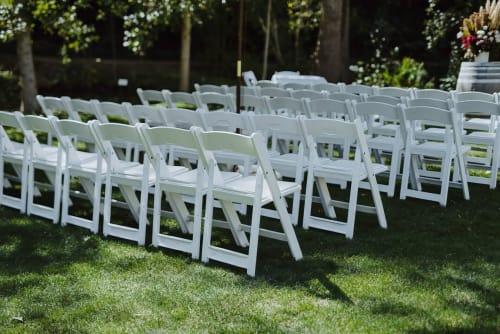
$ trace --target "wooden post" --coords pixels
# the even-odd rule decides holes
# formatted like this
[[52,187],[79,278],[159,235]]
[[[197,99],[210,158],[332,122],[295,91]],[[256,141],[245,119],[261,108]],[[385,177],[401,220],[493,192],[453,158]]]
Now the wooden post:
[[243,35],[244,11],[244,0],[240,0],[239,13],[239,22],[238,45],[238,57],[236,65],[237,70],[236,105],[236,109],[237,113],[240,113],[241,99],[241,95],[242,73],[242,57]]

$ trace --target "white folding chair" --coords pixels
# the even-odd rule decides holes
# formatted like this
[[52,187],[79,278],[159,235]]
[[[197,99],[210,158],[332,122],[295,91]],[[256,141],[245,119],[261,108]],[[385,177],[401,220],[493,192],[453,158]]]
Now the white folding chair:
[[[54,130],[50,124],[48,119],[44,117],[31,115],[26,115],[20,119],[28,150],[27,152],[29,161],[28,175],[27,210],[28,215],[35,215],[49,219],[54,223],[58,223],[60,216],[62,181],[62,171],[64,167],[64,158],[62,149],[53,146],[40,144],[37,136],[42,134],[55,136]],[[52,203],[35,202],[35,170],[40,170],[44,172],[47,180],[41,182],[37,182],[37,186],[47,188],[53,192]],[[42,195],[40,199],[45,199],[46,196]]]
[[311,85],[306,83],[290,82],[286,82],[288,83],[284,83],[283,86],[284,89],[288,89],[292,91],[297,90],[310,89],[311,87]]
[[290,91],[280,87],[261,87],[260,92],[261,96],[267,96],[271,98],[280,97],[291,97],[291,95]]
[[[172,127],[184,129],[188,129],[193,126],[197,126],[205,129],[206,127],[204,120],[201,115],[205,112],[201,110],[192,110],[180,108],[160,108],[159,112],[164,120],[164,124],[169,127]],[[191,169],[191,164],[195,164],[198,159],[198,154],[197,150],[186,147],[178,147],[174,146],[169,152],[168,161],[169,165],[173,165],[177,160],[184,166]]]
[[399,98],[404,97],[413,98],[413,94],[412,96],[413,91],[412,90],[408,88],[394,87],[376,87],[374,90],[374,95],[378,95],[389,96]]
[[[338,119],[348,121],[353,120],[355,117],[353,110],[351,100],[335,100],[327,98],[325,99],[321,99],[306,101],[305,105],[308,110],[308,113],[311,119],[319,118]],[[338,151],[343,158],[347,159],[350,152],[349,148],[353,143],[349,142],[348,138],[344,137],[337,137],[335,144],[333,140],[334,136],[331,136],[332,140],[328,146],[328,156],[332,156],[335,147],[337,147]]]
[[[303,152],[304,148],[302,132],[299,124],[296,118],[292,118],[276,115],[254,115],[249,118],[253,125],[253,128],[263,136],[268,142],[268,149],[269,159],[274,170],[278,172],[280,176],[293,179],[295,183],[301,184],[304,178],[304,174],[308,167],[307,160]],[[294,226],[298,224],[300,204],[300,193],[297,192],[293,194],[291,221]],[[290,148],[284,151],[282,146],[279,145],[280,141],[291,141],[299,144],[297,152]],[[267,216],[276,217],[275,211],[270,211],[267,209],[263,209],[263,214]]]
[[[343,234],[349,239],[353,238],[356,211],[376,214],[379,225],[383,228],[387,228],[386,218],[375,175],[387,170],[386,166],[372,163],[366,140],[362,128],[361,122],[358,118],[352,122],[329,119],[306,119],[300,116],[299,118],[306,142],[309,156],[309,161],[303,219],[303,227],[307,229],[311,227]],[[319,143],[330,143],[333,134],[337,137],[346,137],[351,142],[356,142],[356,150],[354,159],[336,159],[326,156],[321,157],[317,151]],[[348,202],[333,199],[327,184],[350,182],[350,193]],[[374,203],[374,206],[370,206],[358,204],[359,183],[364,180],[368,181]],[[319,195],[319,199],[326,217],[314,216],[312,208],[313,199],[313,187],[315,183]],[[340,221],[337,217],[335,207],[347,209],[347,221]]]
[[422,89],[414,88],[413,90],[413,94],[414,98],[428,98],[446,101],[450,99],[452,99],[452,94],[448,91],[446,91],[438,89]]
[[124,103],[125,108],[129,116],[130,124],[145,123],[151,126],[158,126],[165,125],[165,121],[159,111],[160,108],[146,105],[132,105],[129,103]]
[[[496,130],[499,120],[497,116],[493,115],[486,117],[482,117],[473,110],[471,110],[471,114],[462,111],[461,115],[463,116],[461,120],[462,124],[461,126],[464,131],[483,131],[492,133]],[[452,95],[453,104],[459,102],[475,100],[476,101],[481,101],[499,104],[499,99],[497,93],[490,94],[482,92],[472,91],[467,92],[453,92]],[[486,165],[492,160],[492,147],[488,145],[486,152],[486,156],[484,157],[469,156],[469,161],[475,163]],[[472,151],[477,150],[476,147],[472,147]]]
[[281,115],[289,117],[295,117],[299,115],[305,115],[309,117],[307,113],[307,109],[305,106],[305,99],[298,99],[290,97],[276,97],[268,100],[268,104],[272,114]]
[[[204,132],[199,128],[193,128],[194,132],[198,141],[198,147],[202,161],[209,174],[209,179],[202,247],[202,261],[207,262],[211,259],[246,269],[248,275],[255,276],[258,244],[259,235],[287,242],[294,258],[298,260],[302,258],[302,253],[287,211],[284,197],[295,192],[300,192],[300,185],[293,182],[277,181],[268,158],[266,147],[260,134],[256,133],[249,136],[223,132]],[[258,165],[256,175],[251,175],[227,182],[218,177],[217,162],[211,152],[215,150],[225,150],[243,154],[247,154],[257,159]],[[220,201],[221,206],[237,245],[249,248],[247,254],[212,245],[213,211],[213,203],[216,199]],[[276,207],[283,232],[268,230],[260,227],[261,211],[263,206],[272,203]],[[253,206],[252,215],[250,226],[242,225],[234,206],[234,202]],[[245,232],[249,233],[249,241]]]
[[[63,172],[62,204],[61,213],[61,225],[64,226],[70,224],[82,227],[88,229],[94,233],[98,233],[99,229],[99,220],[101,205],[101,191],[106,168],[106,164],[99,156],[99,152],[90,152],[84,149],[87,143],[95,143],[93,134],[88,124],[73,120],[59,120],[54,117],[49,117],[49,121],[56,135],[61,149],[63,150],[65,158]],[[71,196],[88,199],[92,206],[92,212],[90,218],[86,215],[82,215],[78,210],[71,210]],[[82,190],[71,191],[71,179],[77,179]],[[84,143],[74,141],[75,136]]]
[[[497,178],[499,166],[500,154],[500,132],[498,128],[487,131],[469,130],[462,133],[462,140],[465,145],[469,145],[474,148],[469,153],[476,152],[482,149],[484,158],[480,159],[476,158],[473,162],[469,155],[466,168],[472,173],[468,173],[468,181],[473,183],[488,184],[491,189],[495,189],[497,184]],[[498,104],[484,101],[470,100],[455,103],[455,109],[459,119],[463,119],[462,115],[466,114],[476,117],[482,117],[485,119],[500,118],[500,107]],[[481,175],[481,173],[474,173],[473,170],[485,170],[486,175]]]
[[[149,188],[153,186],[155,182],[155,174],[146,155],[143,163],[136,162],[120,159],[111,143],[118,141],[128,144],[135,145],[142,145],[142,139],[136,126],[117,123],[110,123],[100,124],[96,121],[91,121],[90,124],[101,159],[104,159],[106,165],[105,180],[105,190],[103,212],[103,232],[104,236],[110,235],[129,240],[135,241],[140,245],[144,245],[146,228],[147,223],[148,195]],[[113,188],[118,187],[126,203],[126,206],[130,211],[138,226],[129,226],[111,221],[111,210],[113,199]],[[137,198],[136,189],[140,191],[140,199]]]
[[163,95],[168,104],[168,108],[178,108],[193,109],[191,110],[197,109],[197,101],[192,93],[182,92],[181,91],[175,92],[165,89],[161,91]]
[[329,94],[328,98],[333,100],[342,101],[342,102],[348,100],[348,101],[352,101],[361,102],[366,100],[366,94],[360,94],[360,95],[348,92],[335,92]]
[[361,84],[353,83],[352,84],[348,84],[343,86],[342,92],[344,92],[359,95],[367,95],[367,96],[371,95],[375,95],[376,86],[369,86]]
[[[368,147],[374,154],[376,162],[385,164],[389,167],[387,184],[378,181],[379,191],[387,193],[387,197],[393,197],[395,190],[397,178],[400,172],[406,132],[406,127],[402,122],[401,107],[397,105],[393,105],[377,102],[362,102],[353,104],[355,112],[360,119],[368,119],[375,114],[385,122],[384,126],[390,123],[392,131],[384,131],[380,134],[377,127],[372,131],[368,130],[366,134],[366,140]],[[369,186],[366,182],[362,182],[362,187]]]
[[137,88],[137,90],[136,91],[140,101],[142,104],[148,106],[153,105],[165,105],[167,102],[164,96],[160,90],[147,89],[145,90],[141,88]]
[[236,106],[234,100],[234,95],[227,93],[224,94],[212,92],[203,92],[205,93],[196,92],[192,93],[197,101],[197,107],[207,112],[210,111],[215,111],[236,112]]
[[[92,100],[91,102],[95,105],[96,110],[98,110],[99,116],[99,120],[103,123],[118,123],[129,124],[133,125],[128,112],[125,104],[107,101]],[[120,141],[116,141],[112,143],[115,148],[117,148],[116,152],[121,158],[130,161],[134,159],[132,158],[138,155],[133,153],[137,149],[137,145],[133,145],[130,143]]]
[[252,112],[256,114],[271,114],[268,103],[269,97],[263,96],[242,95],[240,102],[240,107],[242,111]]
[[195,90],[195,91],[200,93],[213,92],[221,94],[226,94],[228,89],[227,85],[204,84],[203,84],[196,83],[194,84]]
[[291,96],[296,99],[298,99],[307,98],[311,100],[322,99],[328,98],[329,93],[325,91],[316,91],[309,89],[302,89],[298,90],[294,90],[291,92]]
[[[470,198],[465,167],[467,154],[469,147],[463,146],[457,122],[455,112],[431,107],[403,107],[404,124],[409,123],[407,127],[407,133],[401,186],[400,199],[411,197],[438,202],[442,206],[446,206],[450,179],[451,167],[453,162],[458,171],[457,173],[459,180],[454,184],[462,188],[465,200]],[[415,135],[413,122],[430,122],[435,125],[440,124],[444,130],[444,135],[433,140],[419,140]],[[432,189],[423,189],[422,182],[437,184],[441,186],[439,193],[431,192]],[[431,171],[426,168],[426,160],[440,165],[440,171]],[[409,189],[408,184],[411,173],[416,181],[415,189]]]
[[[192,170],[182,167],[167,165],[163,153],[165,146],[174,147],[172,146],[196,149],[195,139],[191,131],[177,128],[163,127],[150,128],[146,125],[141,125],[140,129],[143,145],[156,174],[154,196],[152,246],[173,249],[189,253],[193,259],[198,259],[200,251],[201,229],[203,197],[206,193],[208,180],[203,167]],[[161,229],[162,203],[162,194],[164,194],[183,233],[192,236],[188,238],[177,236],[165,229]],[[181,196],[194,196],[194,213],[192,216]]]
[[[254,86],[240,86],[240,94],[243,95],[260,96],[260,91]],[[236,97],[237,87],[235,86],[231,86],[229,87],[228,88],[227,93],[232,95],[234,99],[235,95]]]
[[336,92],[340,92],[344,91],[345,84],[341,83],[335,84],[337,83],[319,83],[318,84],[314,84],[311,88],[316,91],[329,93],[328,94]]
[[[26,213],[26,203],[28,187],[28,168],[29,164],[28,157],[27,144],[22,143],[11,140],[7,131],[16,131],[21,132],[21,125],[18,120],[24,116],[18,111],[14,112],[0,111],[0,203],[1,205],[17,209],[22,213]],[[11,166],[15,175],[7,175],[5,168],[6,163]],[[4,188],[7,189],[11,187],[12,191],[5,192]]]

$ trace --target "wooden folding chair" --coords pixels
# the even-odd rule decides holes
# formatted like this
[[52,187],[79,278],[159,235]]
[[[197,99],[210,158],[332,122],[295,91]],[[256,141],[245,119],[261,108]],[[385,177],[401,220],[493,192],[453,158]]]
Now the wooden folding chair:
[[[255,276],[258,243],[259,235],[287,242],[294,257],[297,261],[302,258],[302,253],[291,222],[284,198],[286,196],[300,191],[300,185],[293,182],[277,181],[267,154],[267,150],[261,135],[257,133],[250,136],[221,132],[204,132],[199,128],[193,128],[197,140],[200,157],[209,175],[209,179],[202,247],[202,261],[207,262],[211,259],[246,269],[248,275]],[[231,181],[226,181],[220,178],[217,163],[212,153],[215,150],[225,150],[249,155],[257,159],[258,163],[256,175],[250,175]],[[243,253],[212,245],[213,214],[214,200],[219,200],[225,216],[237,245],[248,248],[248,253]],[[276,207],[283,232],[272,231],[260,227],[262,206],[272,203]],[[253,205],[251,225],[247,226],[242,224],[234,206],[235,203]],[[249,233],[250,239],[249,241],[245,232]]]
[[[375,176],[387,170],[386,166],[372,163],[370,154],[362,128],[361,121],[357,118],[353,123],[340,120],[322,119],[307,119],[299,117],[309,153],[309,165],[307,178],[306,193],[304,205],[303,225],[305,229],[312,227],[343,234],[349,239],[353,238],[356,211],[376,214],[379,225],[383,228],[387,228],[386,218],[377,182]],[[356,150],[354,160],[348,159],[337,159],[327,156],[320,156],[317,150],[320,143],[328,144],[336,137],[346,137],[350,143],[356,142]],[[348,202],[333,199],[327,184],[350,182],[350,193]],[[360,183],[360,182],[367,179],[375,206],[358,205],[358,194]],[[314,185],[316,185],[324,213],[326,217],[313,216],[312,206]],[[347,221],[338,220],[334,207],[347,209]]]

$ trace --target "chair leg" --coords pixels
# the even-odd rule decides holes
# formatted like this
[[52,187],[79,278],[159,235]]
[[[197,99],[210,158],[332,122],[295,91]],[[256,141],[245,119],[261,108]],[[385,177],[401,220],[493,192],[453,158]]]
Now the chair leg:
[[306,188],[303,213],[303,226],[304,230],[309,228],[309,223],[311,215],[312,205],[313,188],[314,180],[314,173],[312,168],[309,168],[307,175]]
[[247,263],[247,274],[252,277],[255,276],[257,255],[259,235],[260,224],[261,208],[260,201],[261,203],[261,194],[257,194],[255,197],[254,202],[250,232],[250,238]]
[[400,199],[402,200],[406,199],[407,192],[410,172],[410,160],[412,159],[412,155],[410,151],[408,150],[405,154],[404,158],[403,167],[403,173],[401,183],[400,195]]

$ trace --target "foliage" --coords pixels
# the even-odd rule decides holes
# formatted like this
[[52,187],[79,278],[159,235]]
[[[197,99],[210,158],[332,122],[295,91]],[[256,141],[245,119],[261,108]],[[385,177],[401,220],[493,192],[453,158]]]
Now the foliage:
[[2,109],[13,109],[19,107],[17,102],[19,94],[18,78],[14,75],[12,71],[4,70],[0,66],[0,106],[2,106]]
[[123,42],[123,46],[130,49],[134,53],[140,55],[144,55],[147,49],[151,48],[155,44],[159,32],[167,27],[173,21],[177,18],[189,14],[194,24],[202,24],[202,17],[206,18],[210,18],[211,14],[209,10],[215,3],[225,3],[225,0],[169,0],[165,1],[161,0],[130,0],[126,8],[126,13],[123,17],[123,25],[124,31]]
[[358,61],[355,65],[350,67],[351,71],[355,72],[356,76],[355,81],[360,84],[383,86],[421,87],[429,87],[432,83],[426,83],[427,73],[424,68],[424,64],[408,57],[404,57],[400,60],[398,47],[390,48],[387,45],[387,41],[385,37],[381,35],[380,31],[377,28],[374,32],[370,33],[370,37],[374,52],[369,61]]
[[500,41],[500,2],[498,3],[494,0],[492,3],[488,0],[484,8],[481,6],[478,12],[472,13],[469,17],[464,19],[460,31],[457,35],[457,38],[461,39],[462,47],[465,51],[464,58],[471,60],[475,59],[479,53],[491,51],[494,45]]
[[62,46],[60,52],[64,62],[69,62],[69,51],[77,52],[87,48],[92,42],[98,39],[93,25],[86,23],[81,17],[80,12],[89,7],[89,3],[83,0],[71,1],[66,0],[62,1],[58,0],[41,1],[35,0],[22,0],[24,1],[2,2],[0,5],[0,41],[7,42],[14,39],[19,34],[25,31],[30,30],[40,29],[48,34],[57,36],[62,41]]
[[316,0],[287,0],[287,9],[289,17],[289,29],[292,31],[309,31],[319,27],[319,24],[321,16],[321,10],[320,1]]
[[446,67],[445,63],[448,62],[446,74],[442,77],[438,78],[440,89],[455,89],[461,60],[463,59],[460,44],[456,38],[456,32],[458,31],[463,18],[470,14],[473,9],[478,7],[483,0],[462,1],[444,0],[428,0],[428,5],[426,9],[426,18],[424,22],[425,26],[422,32],[426,41],[427,52],[430,58],[436,60],[436,65],[440,67]]

